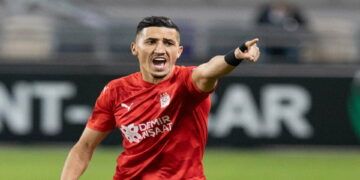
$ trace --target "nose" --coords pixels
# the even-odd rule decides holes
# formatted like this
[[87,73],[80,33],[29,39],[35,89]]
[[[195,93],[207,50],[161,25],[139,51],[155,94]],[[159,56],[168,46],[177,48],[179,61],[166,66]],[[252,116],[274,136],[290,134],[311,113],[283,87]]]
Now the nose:
[[157,43],[155,48],[154,53],[159,54],[164,54],[165,52],[165,47],[163,43],[162,42],[158,42],[160,43]]

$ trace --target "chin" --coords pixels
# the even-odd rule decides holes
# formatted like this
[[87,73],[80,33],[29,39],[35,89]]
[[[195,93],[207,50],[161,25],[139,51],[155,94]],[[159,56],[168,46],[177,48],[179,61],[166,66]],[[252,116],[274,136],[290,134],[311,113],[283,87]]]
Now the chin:
[[168,72],[157,72],[159,73],[154,73],[151,75],[155,78],[160,79],[165,77],[170,73]]

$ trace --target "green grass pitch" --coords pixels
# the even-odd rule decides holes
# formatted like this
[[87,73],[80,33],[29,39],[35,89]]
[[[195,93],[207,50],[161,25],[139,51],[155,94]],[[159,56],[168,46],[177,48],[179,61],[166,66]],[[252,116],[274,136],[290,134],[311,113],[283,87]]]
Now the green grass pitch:
[[[280,149],[281,150],[264,150],[260,149],[254,150],[229,150],[209,148],[206,152],[205,160],[204,160],[206,175],[209,180],[340,180],[344,179],[349,180],[356,180],[360,179],[360,150],[356,149],[351,151],[337,150],[307,150],[302,149],[301,151]],[[16,180],[20,179],[33,180],[52,180],[59,179],[60,173],[69,148],[64,146],[50,147],[45,147],[39,146],[33,147],[19,146],[0,146],[0,180]],[[111,179],[115,168],[115,159],[120,150],[116,148],[98,148],[89,167],[81,180],[96,180]]]

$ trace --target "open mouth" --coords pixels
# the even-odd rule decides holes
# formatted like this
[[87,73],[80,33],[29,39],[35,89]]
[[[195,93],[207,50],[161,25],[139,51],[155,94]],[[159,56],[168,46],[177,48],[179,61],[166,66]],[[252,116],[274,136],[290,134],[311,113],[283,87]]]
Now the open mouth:
[[166,63],[166,59],[162,57],[157,57],[153,59],[152,62],[155,68],[159,69],[160,70],[164,69]]

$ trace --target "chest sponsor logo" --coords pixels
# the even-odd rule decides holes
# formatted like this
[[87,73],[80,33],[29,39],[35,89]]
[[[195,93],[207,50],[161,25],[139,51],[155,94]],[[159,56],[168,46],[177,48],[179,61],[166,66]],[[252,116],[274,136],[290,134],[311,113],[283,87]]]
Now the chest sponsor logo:
[[161,108],[164,108],[170,104],[170,99],[171,101],[170,95],[165,92],[165,93],[160,94],[160,104]]
[[126,139],[131,143],[138,143],[145,139],[149,137],[153,137],[157,136],[166,132],[170,132],[172,128],[172,123],[169,116],[165,115],[165,116],[148,121],[144,123],[138,124],[133,123],[126,126],[127,125],[122,125],[120,129]]

